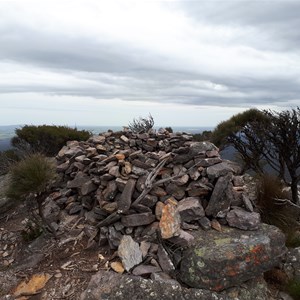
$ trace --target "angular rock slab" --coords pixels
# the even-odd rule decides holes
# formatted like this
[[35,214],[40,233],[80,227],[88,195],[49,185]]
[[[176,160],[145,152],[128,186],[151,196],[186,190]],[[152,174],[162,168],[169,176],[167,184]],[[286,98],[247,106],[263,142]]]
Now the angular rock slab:
[[140,249],[139,244],[133,240],[131,236],[127,235],[126,235],[122,237],[120,244],[118,248],[118,254],[122,261],[122,263],[126,271],[128,271],[134,267],[142,262],[142,253]]
[[266,284],[262,278],[248,281],[243,287],[236,287],[221,293],[212,292],[208,290],[200,289],[190,289],[180,286],[176,281],[148,280],[142,278],[138,276],[126,275],[108,271],[101,270],[92,276],[87,288],[80,296],[80,300],[122,300],[126,299],[137,300],[154,300],[158,299],[171,300],[197,299],[198,300],[228,300],[233,299],[248,300],[252,299],[259,300],[264,300],[269,299],[269,292]]
[[227,288],[238,285],[250,279],[257,277],[266,271],[279,264],[282,256],[286,253],[285,240],[284,234],[274,226],[263,224],[258,231],[243,231],[234,228],[224,227],[222,232],[212,231],[197,231],[193,233],[195,240],[194,246],[192,246],[183,252],[183,256],[180,268],[182,281],[191,287],[198,288],[203,288],[215,291],[220,291]]
[[83,300],[115,300],[119,299],[122,300],[126,299],[139,300],[153,300],[157,299],[174,300],[191,299],[214,300],[223,299],[225,298],[218,297],[216,293],[201,290],[199,291],[185,288],[181,288],[179,284],[173,284],[150,280],[143,279],[137,276],[123,275],[111,272],[100,271],[95,275],[92,278],[88,286],[87,290],[82,293],[80,299]]

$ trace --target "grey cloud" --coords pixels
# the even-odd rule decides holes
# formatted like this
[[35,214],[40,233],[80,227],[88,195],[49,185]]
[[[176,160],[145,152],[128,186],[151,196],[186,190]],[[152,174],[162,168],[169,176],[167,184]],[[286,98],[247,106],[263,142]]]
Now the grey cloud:
[[[300,75],[299,70],[294,72],[299,76],[290,75],[286,72],[269,75],[261,68],[250,75],[240,72],[229,73],[212,71],[207,67],[193,69],[184,66],[184,62],[179,62],[165,55],[160,55],[150,49],[143,49],[136,45],[128,44],[118,41],[112,42],[100,37],[68,36],[62,32],[48,33],[39,28],[33,29],[20,22],[1,26],[0,33],[0,61],[11,61],[32,67],[36,66],[47,71],[75,78],[77,82],[67,81],[60,86],[46,82],[40,82],[24,85],[15,83],[8,86],[0,83],[0,93],[22,93],[31,92],[46,93],[56,95],[76,95],[110,99],[119,98],[132,101],[138,100],[177,103],[193,105],[232,106],[267,105],[276,104],[280,105],[284,101],[298,98],[300,90],[298,79]],[[293,55],[298,55],[299,51],[296,47],[300,40],[300,32],[295,29],[300,28],[300,19],[297,14],[300,10],[300,3],[288,1],[209,1],[189,1],[181,2],[180,7],[197,22],[201,22],[212,26],[217,25],[235,26],[242,29],[249,26],[260,36],[243,36],[237,45],[244,45],[258,49],[274,49],[278,52],[292,51]],[[224,86],[223,90],[214,89],[214,85]],[[212,85],[201,85],[200,80]],[[172,1],[169,5],[175,6]]]

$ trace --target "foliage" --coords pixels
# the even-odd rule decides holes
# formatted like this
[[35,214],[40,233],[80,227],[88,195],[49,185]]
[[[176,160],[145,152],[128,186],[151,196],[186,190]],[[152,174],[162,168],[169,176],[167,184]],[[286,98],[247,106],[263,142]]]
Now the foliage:
[[173,133],[173,131],[172,127],[165,127],[165,128],[169,133]]
[[79,130],[65,126],[44,125],[38,126],[26,125],[21,128],[15,130],[16,136],[11,141],[12,145],[18,149],[22,149],[30,147],[33,152],[40,152],[46,154],[44,155],[52,156],[58,153],[59,150],[64,146],[67,141],[72,140],[87,140],[91,134],[91,133],[85,130]]
[[11,167],[10,172],[10,182],[7,193],[7,196],[12,199],[25,199],[28,195],[33,194],[37,194],[41,193],[45,191],[49,183],[55,176],[55,168],[54,163],[50,162],[48,158],[41,154],[33,154],[16,163]]
[[1,152],[0,150],[0,175],[6,174],[8,172],[11,165],[12,164],[20,160],[20,159],[17,153],[14,149],[10,149],[10,150],[3,151]]
[[221,122],[217,126],[213,131],[211,135],[211,142],[212,142],[219,147],[222,148],[228,143],[228,137],[239,132],[242,128],[250,122],[257,121],[261,121],[265,119],[266,118],[263,113],[259,110],[255,109],[250,109],[240,113],[232,116],[229,120]]
[[[45,198],[46,193],[50,183],[55,177],[55,165],[50,159],[43,155],[38,153],[30,155],[10,167],[10,182],[6,194],[9,199],[17,201],[20,200],[24,200],[29,213],[36,226],[37,229],[30,233],[35,235],[43,225],[48,227],[51,232],[55,235],[55,231],[50,223],[45,218],[42,209],[42,204]],[[39,211],[37,216],[36,209]]]
[[244,171],[251,169],[260,174],[266,173],[266,166],[273,169],[279,177],[287,183],[291,181],[292,198],[294,203],[298,203],[298,194],[297,185],[300,180],[300,108],[279,112],[250,110],[232,117],[227,121],[220,123],[212,135],[212,141],[219,145],[233,145],[240,155],[244,164]]
[[[260,177],[260,179],[257,188],[258,188],[257,195],[257,207],[261,215],[262,221],[265,223],[277,226],[286,234],[287,240],[287,246],[293,246],[292,244],[296,245],[299,241],[299,235],[297,239],[298,230],[300,229],[300,225],[297,220],[298,214],[294,209],[284,205],[284,203],[289,204],[286,202],[281,202],[289,198],[288,192],[283,190],[284,186],[283,182],[277,177],[272,176],[268,175],[264,175]],[[296,214],[291,213],[291,208],[294,213]]]
[[147,132],[154,127],[154,120],[151,114],[149,114],[149,116],[144,118],[140,117],[139,119],[132,119],[134,120],[130,123],[128,125],[129,130],[135,133],[140,133]]
[[287,293],[295,300],[300,300],[300,279],[294,278],[287,284],[286,289]]
[[195,134],[193,134],[193,139],[196,141],[200,141],[198,142],[205,141],[210,141],[212,138],[212,131],[206,130],[201,133]]

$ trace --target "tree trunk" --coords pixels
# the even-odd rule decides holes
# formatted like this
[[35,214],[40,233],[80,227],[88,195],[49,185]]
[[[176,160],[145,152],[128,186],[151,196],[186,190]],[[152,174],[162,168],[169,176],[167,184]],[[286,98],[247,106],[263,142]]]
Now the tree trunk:
[[297,178],[293,178],[292,176],[291,180],[291,184],[292,200],[293,202],[298,205],[300,204],[299,202],[298,191],[298,182]]

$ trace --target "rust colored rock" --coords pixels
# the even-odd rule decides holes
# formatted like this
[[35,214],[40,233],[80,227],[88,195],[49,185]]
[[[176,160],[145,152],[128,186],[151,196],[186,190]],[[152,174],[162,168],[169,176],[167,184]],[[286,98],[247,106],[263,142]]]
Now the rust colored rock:
[[162,212],[161,218],[159,224],[160,229],[162,238],[164,239],[168,239],[174,236],[179,235],[180,231],[180,225],[181,221],[179,213],[177,210],[177,206],[173,204],[169,203],[163,207]]

